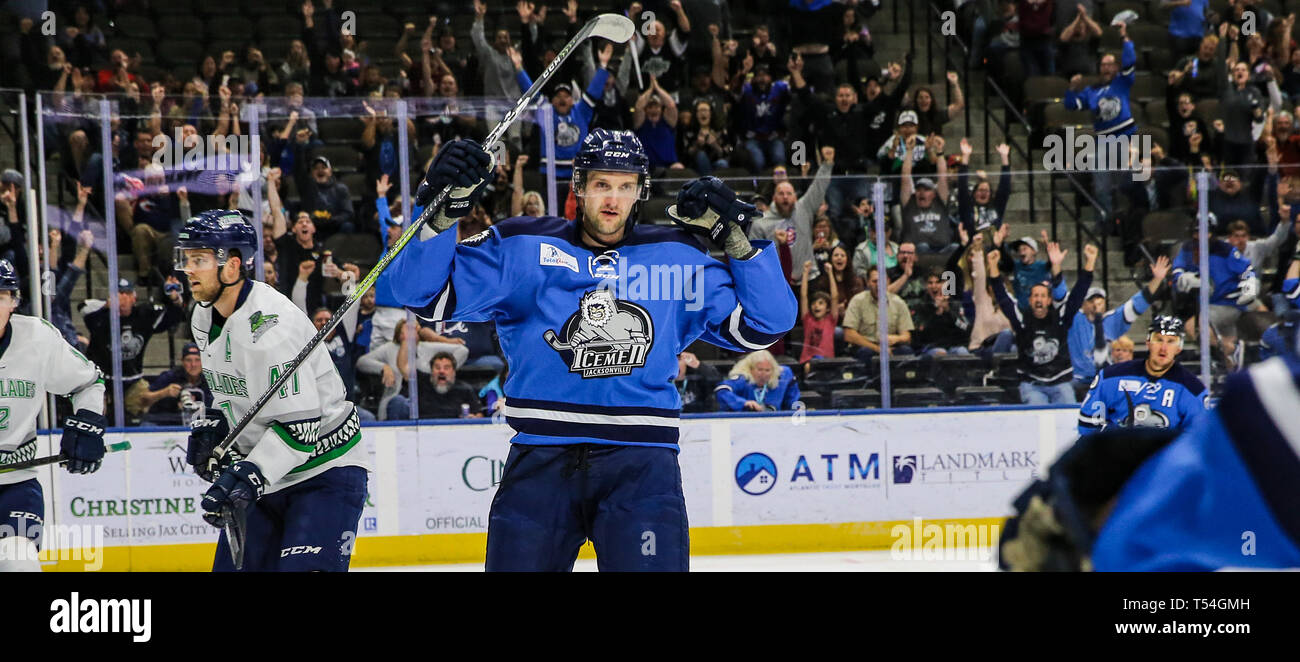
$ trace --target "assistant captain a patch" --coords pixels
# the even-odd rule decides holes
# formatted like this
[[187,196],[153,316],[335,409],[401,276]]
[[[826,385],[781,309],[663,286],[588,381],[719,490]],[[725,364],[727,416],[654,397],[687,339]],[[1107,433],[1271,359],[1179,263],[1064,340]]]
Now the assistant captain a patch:
[[569,372],[578,373],[584,378],[629,375],[633,369],[644,366],[654,339],[653,323],[649,314],[644,308],[630,302],[616,299],[610,291],[602,288],[583,294],[579,304],[579,310],[569,317],[557,335],[552,329],[544,332],[544,338],[569,366]]
[[249,318],[252,341],[255,342],[265,333],[278,324],[278,314],[264,314],[259,311],[255,311]]

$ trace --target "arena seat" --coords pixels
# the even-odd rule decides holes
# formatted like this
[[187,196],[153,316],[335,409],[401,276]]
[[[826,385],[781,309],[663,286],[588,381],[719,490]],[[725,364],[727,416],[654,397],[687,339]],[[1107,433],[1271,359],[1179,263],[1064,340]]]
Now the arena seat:
[[831,398],[831,409],[856,409],[879,408],[881,403],[880,391],[872,389],[841,389],[833,392]]

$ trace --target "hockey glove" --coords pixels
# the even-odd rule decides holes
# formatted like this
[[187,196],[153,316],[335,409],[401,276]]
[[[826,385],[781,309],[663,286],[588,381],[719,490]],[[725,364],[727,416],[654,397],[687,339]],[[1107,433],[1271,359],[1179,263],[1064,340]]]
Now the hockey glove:
[[1200,279],[1198,274],[1192,273],[1183,273],[1177,280],[1175,284],[1180,293],[1186,293],[1192,291],[1200,286]]
[[458,219],[468,214],[481,196],[491,175],[492,158],[475,140],[461,139],[445,144],[434,158],[424,180],[417,189],[414,200],[417,205],[428,206],[445,187],[451,187],[447,200],[430,224],[437,233],[446,230]]
[[63,424],[63,435],[61,439],[60,452],[68,458],[63,463],[70,473],[79,474],[93,473],[100,468],[105,451],[103,436],[109,421],[102,415],[86,409],[80,409],[73,415],[66,418]]
[[1259,282],[1257,277],[1252,276],[1240,281],[1236,293],[1236,302],[1240,305],[1248,305],[1257,298],[1259,291]]
[[1177,437],[1178,431],[1162,428],[1114,428],[1083,437],[1057,459],[1045,479],[1035,481],[1012,503],[1017,513],[1006,521],[999,543],[999,567],[1004,570],[1023,571],[1092,571],[1092,548],[1120,491],[1143,463]]
[[757,208],[737,199],[735,194],[717,177],[702,177],[688,183],[678,194],[676,204],[669,207],[667,212],[677,225],[692,233],[705,236],[711,244],[722,249],[733,259],[747,259],[757,252],[750,244],[746,235],[749,226],[757,215]]
[[222,473],[202,497],[201,506],[204,510],[203,519],[214,527],[223,527],[226,523],[225,513],[234,513],[239,520],[250,505],[264,494],[265,481],[259,469],[254,463],[247,461],[237,461]]
[[205,412],[205,418],[196,418],[191,423],[191,432],[188,442],[186,459],[200,478],[207,482],[213,482],[218,472],[224,470],[234,463],[242,459],[233,446],[214,463],[214,450],[229,433],[230,429],[225,415],[219,409],[209,408]]

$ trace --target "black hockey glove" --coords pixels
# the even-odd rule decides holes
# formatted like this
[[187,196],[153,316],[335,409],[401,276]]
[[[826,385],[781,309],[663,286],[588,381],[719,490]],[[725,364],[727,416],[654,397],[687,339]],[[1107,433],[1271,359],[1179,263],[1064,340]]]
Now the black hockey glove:
[[999,567],[1004,570],[1023,571],[1092,571],[1091,553],[1094,542],[1122,488],[1143,463],[1177,437],[1178,431],[1161,428],[1112,428],[1081,438],[1052,465],[1046,479],[1036,481],[1012,502],[1017,514],[1007,520],[999,544]]
[[265,489],[265,481],[259,469],[254,463],[245,460],[236,462],[221,473],[214,483],[202,497],[201,506],[204,510],[203,519],[214,527],[223,527],[226,522],[226,513],[232,513],[240,520],[247,508],[263,494]]
[[219,409],[207,408],[204,418],[196,418],[191,423],[191,431],[188,442],[186,459],[200,478],[207,482],[213,482],[220,471],[224,471],[233,463],[243,459],[233,446],[221,457],[215,463],[211,461],[214,457],[214,449],[230,433],[230,427],[224,414]]
[[712,245],[722,249],[733,259],[747,259],[757,252],[749,243],[746,233],[750,225],[758,213],[755,207],[739,200],[723,181],[715,177],[702,177],[688,183],[678,194],[676,204],[669,207],[667,212],[676,224],[686,230],[706,237]]
[[446,202],[430,223],[435,231],[440,232],[447,229],[458,219],[470,213],[474,205],[483,193],[487,181],[491,178],[492,162],[491,156],[474,140],[460,139],[448,143],[441,148],[431,163],[425,178],[416,191],[414,200],[417,205],[426,206],[446,187],[452,187]]
[[108,422],[104,415],[80,408],[74,415],[69,416],[64,420],[60,451],[68,458],[62,463],[70,473],[81,474],[93,473],[100,468],[105,451],[103,438]]

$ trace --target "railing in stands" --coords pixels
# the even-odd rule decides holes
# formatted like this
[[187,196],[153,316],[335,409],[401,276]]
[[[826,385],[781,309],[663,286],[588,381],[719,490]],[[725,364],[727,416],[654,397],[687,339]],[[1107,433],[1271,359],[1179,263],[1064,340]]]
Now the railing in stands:
[[[996,125],[1002,133],[1007,145],[1026,162],[1029,215],[1032,220],[1036,213],[1032,139],[1035,129],[993,78],[987,74],[984,78],[983,129],[983,148],[985,160],[989,159],[991,143],[990,125]],[[1107,233],[1094,230],[1082,219],[1085,203],[1096,211],[1098,218],[1104,218],[1101,206],[1071,172],[1052,172],[1049,181],[1051,237],[1058,237],[1058,210],[1068,214],[1075,229],[1075,244],[1076,268],[1082,267],[1084,241],[1091,241],[1099,246],[1101,269],[1100,279],[1104,287],[1109,289],[1109,267],[1107,255]],[[972,102],[970,91],[970,48],[959,35],[944,35],[940,32],[943,43],[942,57],[945,67],[952,66],[952,44],[956,45],[962,60],[953,70],[960,67],[963,72],[966,121],[966,135],[970,135],[970,109]],[[927,61],[932,69],[934,21],[942,27],[944,10],[932,0],[927,5],[924,28],[927,36]],[[1072,207],[1055,188],[1057,177],[1064,177],[1082,200]],[[1013,122],[1022,126],[1026,133],[1023,147],[1010,132]],[[999,118],[989,102],[991,95],[996,95],[1005,110],[1005,118]],[[909,20],[909,34],[919,28],[914,20]]]

